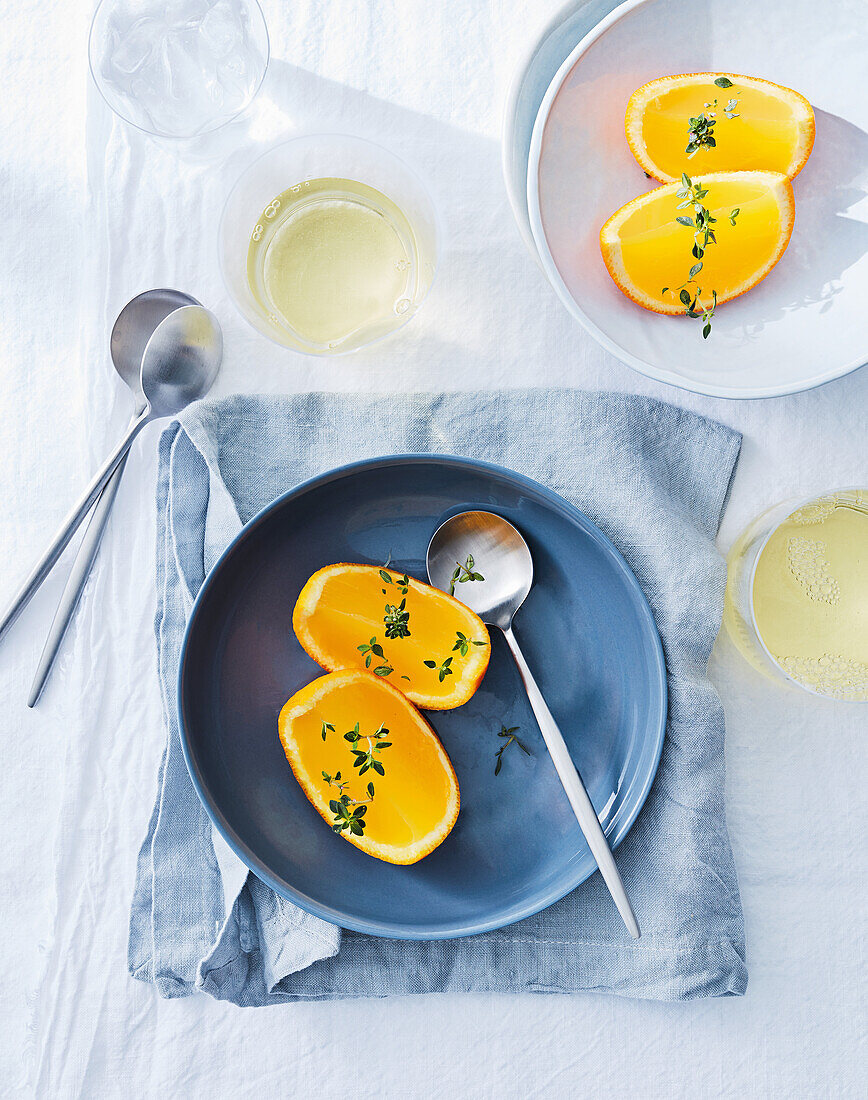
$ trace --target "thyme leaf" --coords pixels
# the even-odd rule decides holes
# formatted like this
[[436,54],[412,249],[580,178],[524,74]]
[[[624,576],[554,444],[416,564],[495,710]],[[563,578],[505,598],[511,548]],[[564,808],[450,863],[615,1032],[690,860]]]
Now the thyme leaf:
[[532,754],[526,746],[516,735],[520,727],[518,726],[506,728],[503,724],[501,730],[497,735],[500,738],[504,739],[504,743],[496,752],[496,762],[494,772],[495,776],[499,775],[502,767],[503,757],[503,753],[508,749],[511,744],[515,743],[524,754],[530,757]]
[[384,617],[385,633],[387,639],[410,637],[410,632],[408,625],[410,616],[406,608],[406,596],[396,605],[386,604]]
[[482,641],[468,639],[461,631],[456,631],[457,640],[453,646],[453,652],[458,651],[463,656],[467,656],[471,646],[484,647],[489,643]]
[[456,583],[465,583],[469,581],[484,581],[484,576],[480,573],[475,571],[475,562],[473,556],[468,554],[463,565],[456,561],[456,568],[451,576],[450,595],[454,596]]
[[426,667],[437,670],[439,682],[443,682],[448,675],[453,675],[453,669],[450,667],[454,659],[450,656],[445,659],[438,665],[436,660],[430,659],[423,662]]

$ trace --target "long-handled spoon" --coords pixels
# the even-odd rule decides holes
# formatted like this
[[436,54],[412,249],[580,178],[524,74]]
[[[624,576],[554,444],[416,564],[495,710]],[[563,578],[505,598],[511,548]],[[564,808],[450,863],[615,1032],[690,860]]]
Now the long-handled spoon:
[[192,402],[207,393],[217,374],[222,357],[222,334],[216,318],[202,306],[184,306],[174,311],[159,324],[147,343],[141,365],[141,385],[146,404],[135,412],[125,435],[93,478],[81,499],[66,519],[50,545],[25,582],[0,622],[1,639],[45,579],[138,433],[152,420],[176,414]]
[[[126,305],[117,318],[111,334],[110,345],[112,362],[120,377],[133,393],[135,413],[141,412],[146,403],[141,381],[141,366],[147,344],[159,324],[171,313],[183,306],[200,305],[196,299],[182,292],[166,288],[160,288],[139,294]],[[117,491],[126,460],[126,455],[119,463],[101,492],[93,509],[62,594],[44,646],[28,697],[28,706],[33,707],[39,698],[52,668],[94,562]]]
[[528,595],[533,579],[533,563],[529,549],[520,533],[502,517],[486,511],[468,511],[452,517],[439,526],[432,537],[427,552],[427,570],[431,585],[449,592],[455,568],[472,556],[477,567],[484,570],[484,583],[463,584],[460,597],[487,624],[501,629],[517,665],[544,740],[572,808],[609,891],[630,934],[638,940],[640,932],[622,881],[598,818],[561,733],[524,658],[512,629],[513,617]]

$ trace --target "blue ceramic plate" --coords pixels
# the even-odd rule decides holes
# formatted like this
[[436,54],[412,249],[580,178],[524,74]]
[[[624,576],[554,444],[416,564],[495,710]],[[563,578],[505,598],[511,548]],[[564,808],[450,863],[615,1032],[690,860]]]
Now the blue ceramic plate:
[[[430,856],[410,867],[393,866],[369,857],[332,832],[304,796],[286,761],[277,734],[277,715],[289,696],[321,673],[292,634],[291,614],[302,584],[322,565],[343,561],[382,564],[390,554],[393,566],[425,579],[425,550],[436,526],[454,512],[481,507],[501,513],[523,533],[533,553],[536,583],[515,621],[516,634],[569,745],[612,846],[624,837],[649,791],[662,748],[667,704],[663,650],[648,606],[633,574],[607,538],[577,509],[537,483],[497,466],[452,457],[398,456],[354,464],[316,478],[285,494],[248,523],[211,571],[197,598],[184,641],[179,674],[179,711],[182,744],[193,781],[217,828],[244,862],[279,894],[331,922],[365,933],[411,939],[454,938],[504,926],[543,909],[582,883],[596,869],[541,739],[509,652],[495,630],[489,671],[476,695],[460,709],[429,714],[455,767],[461,790],[461,812],[451,835]],[[519,726],[531,758],[512,746],[497,777],[493,773],[503,725]]]

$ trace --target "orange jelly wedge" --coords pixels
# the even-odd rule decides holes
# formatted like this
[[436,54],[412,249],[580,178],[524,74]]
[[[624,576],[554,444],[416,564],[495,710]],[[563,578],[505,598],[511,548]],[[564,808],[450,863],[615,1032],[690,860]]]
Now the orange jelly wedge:
[[[685,305],[680,296],[682,284],[687,283],[688,301],[695,297],[700,308],[711,308],[714,294],[718,303],[725,303],[754,287],[770,272],[785,251],[793,229],[795,213],[792,185],[784,174],[767,172],[713,172],[694,182],[706,190],[704,202],[715,219],[714,228],[717,241],[707,247],[699,265],[690,251],[700,238],[692,225],[685,225],[677,219],[691,220],[694,208],[677,193],[683,189],[679,183],[656,187],[621,207],[603,226],[600,236],[601,254],[610,275],[621,291],[645,309],[668,315],[684,314]],[[695,278],[687,279],[693,264],[697,266]]]
[[294,694],[279,713],[279,735],[290,766],[309,801],[336,833],[369,855],[393,864],[413,864],[427,855],[447,837],[458,817],[460,796],[457,780],[448,756],[431,726],[409,701],[385,680],[365,671],[347,670],[324,675]]
[[[778,172],[792,179],[800,172],[812,150],[815,133],[814,113],[809,102],[799,93],[766,80],[738,74],[703,72],[657,78],[636,90],[629,99],[625,119],[626,138],[637,161],[647,174],[664,183],[677,181],[683,173],[697,177],[713,172],[760,170]],[[692,148],[690,120],[704,118],[713,122],[709,141]]]
[[314,574],[303,587],[293,613],[293,628],[303,648],[321,666],[330,671],[352,668],[365,669],[396,687],[417,705],[431,710],[452,709],[468,701],[480,683],[489,663],[490,641],[485,625],[468,607],[443,592],[392,569],[344,563],[327,566]]

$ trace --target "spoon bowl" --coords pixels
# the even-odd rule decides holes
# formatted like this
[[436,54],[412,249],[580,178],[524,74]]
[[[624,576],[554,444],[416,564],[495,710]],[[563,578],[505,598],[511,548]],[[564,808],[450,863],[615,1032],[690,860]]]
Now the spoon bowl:
[[216,318],[201,305],[187,305],[173,310],[159,323],[147,342],[141,362],[141,390],[150,405],[150,419],[175,415],[209,391],[219,371],[223,348],[222,332]]
[[[516,528],[501,516],[485,511],[467,511],[452,517],[439,526],[432,537],[427,552],[427,569],[430,583],[444,591],[450,591],[454,571],[460,567],[461,573],[455,584],[455,595],[486,623],[504,629],[510,626],[515,613],[527,597],[533,581],[533,561],[527,544]],[[484,562],[484,583],[464,580],[468,558],[481,569]]]
[[145,350],[150,339],[162,321],[179,308],[187,306],[200,306],[199,301],[187,294],[170,288],[160,288],[141,293],[128,302],[117,317],[111,333],[110,342],[111,359],[118,374],[133,393],[136,400],[136,407],[140,407],[145,400],[142,390],[141,371]]

